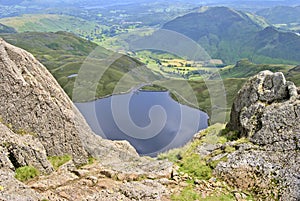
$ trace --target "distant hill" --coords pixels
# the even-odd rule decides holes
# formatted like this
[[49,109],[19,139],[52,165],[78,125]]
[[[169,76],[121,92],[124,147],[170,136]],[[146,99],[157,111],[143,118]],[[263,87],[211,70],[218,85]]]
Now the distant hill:
[[224,68],[219,71],[220,74],[223,79],[228,78],[247,78],[253,76],[261,71],[268,70],[274,72],[278,72],[278,71],[286,73],[289,69],[293,68],[293,66],[291,65],[277,64],[255,64],[251,62],[247,59],[244,59],[239,61],[233,66],[229,66]]
[[0,19],[0,23],[15,28],[17,32],[48,32],[67,31],[72,32],[79,35],[86,35],[86,34],[104,27],[97,24],[98,23],[88,21],[81,18],[64,15],[48,14],[27,14],[22,16],[5,18]]
[[[46,66],[58,81],[59,83],[70,97],[72,97],[73,87],[76,77],[76,75],[79,71],[82,65],[88,57],[90,53],[97,49],[97,59],[94,63],[99,62],[99,68],[105,68],[108,66],[102,66],[100,59],[105,59],[114,53],[93,43],[76,36],[70,33],[64,32],[50,33],[28,32],[23,33],[13,34],[1,34],[0,37],[1,37],[10,43],[31,52],[38,60]],[[125,73],[130,71],[130,70],[143,65],[142,63],[134,59],[124,55],[120,55],[109,67],[99,81],[97,89],[96,98],[103,97],[112,94],[115,86]],[[148,76],[154,76],[151,72]],[[88,101],[82,99],[76,101]]]
[[256,14],[264,17],[267,21],[271,23],[275,26],[282,29],[295,31],[300,32],[300,6],[294,7],[282,6],[278,6],[276,7],[269,8],[267,9],[259,10]]
[[[230,79],[231,79],[231,84],[235,84],[236,82],[242,80],[240,79],[248,78],[257,74],[262,71],[268,70],[272,72],[281,72],[285,75],[287,80],[294,82],[296,86],[300,87],[300,65],[294,66],[296,65],[276,64],[257,64],[253,63],[246,59],[244,59],[239,61],[234,65],[228,66],[224,68],[220,69],[221,70],[217,74],[213,74],[210,78],[210,79],[214,79],[216,77],[220,75],[225,83]],[[230,90],[230,86],[226,88]]]
[[261,18],[252,14],[239,11],[224,7],[202,8],[197,12],[191,13],[175,19],[165,24],[163,28],[181,33],[197,42],[210,54],[212,58],[221,59],[226,63],[234,63],[243,58],[248,58],[259,63],[272,63],[276,62],[283,63],[296,63],[300,61],[300,52],[298,51],[300,41],[300,37],[293,33],[284,33],[272,28],[265,28],[270,25]]
[[270,23],[275,24],[281,24],[296,23],[300,23],[300,6],[295,7],[281,6],[276,6],[278,7],[274,7],[257,11],[256,14],[262,16],[267,19]]
[[0,33],[16,33],[16,30],[14,28],[10,27],[7,26],[0,23]]
[[289,63],[298,64],[300,61],[300,37],[294,33],[288,32],[283,32],[279,31],[273,27],[268,27],[263,30],[257,33],[245,43],[245,50],[247,50],[250,60],[257,63]]

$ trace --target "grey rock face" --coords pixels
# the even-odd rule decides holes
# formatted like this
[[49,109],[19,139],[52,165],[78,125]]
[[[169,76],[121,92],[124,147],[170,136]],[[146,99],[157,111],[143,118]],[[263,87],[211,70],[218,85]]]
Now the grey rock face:
[[7,169],[14,170],[14,167],[9,158],[9,154],[7,149],[1,146],[0,147],[0,169]]
[[36,133],[46,150],[48,155],[62,155],[67,153],[72,155],[75,161],[79,164],[86,162],[87,154],[79,138],[79,130],[75,125],[75,116],[72,103],[56,81],[43,65],[38,62],[31,54],[21,49],[11,45],[0,39],[0,113],[5,122],[11,124],[14,129],[23,129],[27,131]]
[[233,105],[230,121],[227,126],[228,129],[239,131],[241,136],[247,137],[256,146],[245,149],[240,149],[228,156],[228,161],[220,163],[217,167],[216,172],[223,177],[230,183],[245,189],[254,190],[257,194],[270,200],[277,198],[281,200],[300,200],[300,152],[299,148],[300,142],[300,97],[294,84],[286,81],[282,73],[273,73],[269,71],[264,71],[259,74],[251,78],[240,91]]
[[146,201],[162,200],[162,196],[167,194],[166,189],[164,186],[156,181],[150,180],[145,180],[141,182],[129,182],[124,184],[120,187],[120,191],[125,195],[131,200],[148,200]]
[[14,172],[12,171],[0,169],[0,188],[1,186],[0,193],[0,200],[3,201],[39,201],[43,199],[43,197],[33,190],[24,184],[20,182],[16,179],[14,177]]
[[24,166],[33,166],[43,173],[51,173],[54,169],[47,159],[46,151],[43,146],[37,138],[33,136],[29,135],[25,135],[15,134],[4,125],[0,123],[0,149],[2,153],[0,157],[0,167],[4,168],[8,168],[13,170],[16,168]]
[[250,79],[239,92],[233,104],[231,112],[230,121],[227,126],[229,128],[232,130],[237,130],[241,132],[241,135],[246,136],[253,133],[253,129],[247,128],[248,122],[246,121],[255,121],[260,118],[261,112],[264,106],[289,100],[289,99],[294,100],[297,96],[297,90],[296,86],[292,83],[286,81],[284,76],[281,72],[273,73],[269,71],[263,71]]

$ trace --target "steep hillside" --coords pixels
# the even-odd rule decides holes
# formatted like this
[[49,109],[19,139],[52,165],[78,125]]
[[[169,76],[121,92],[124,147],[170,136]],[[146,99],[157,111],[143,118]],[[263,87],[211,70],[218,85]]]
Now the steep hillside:
[[[233,63],[243,58],[250,58],[255,57],[256,61],[261,63],[273,61],[277,61],[283,63],[292,63],[299,62],[299,51],[293,52],[299,48],[300,37],[294,34],[283,33],[271,28],[264,29],[268,24],[262,19],[256,16],[224,7],[214,7],[210,8],[201,8],[199,12],[191,13],[175,19],[165,24],[163,28],[175,31],[185,35],[197,42],[209,53],[212,58],[222,59],[226,63]],[[292,49],[291,53],[287,54],[286,49],[288,48]],[[263,35],[270,35],[265,39]],[[274,51],[274,54],[270,54]]]
[[[27,33],[10,34],[2,35],[3,38],[9,42],[30,52],[41,62],[46,66],[48,70],[52,73],[69,96],[72,97],[73,87],[76,77],[83,64],[84,63],[91,62],[97,65],[95,71],[105,71],[103,77],[99,81],[96,97],[101,97],[112,94],[115,86],[125,73],[129,72],[131,70],[143,65],[141,62],[127,56],[116,54],[93,43],[66,32],[48,33],[26,32]],[[111,56],[115,56],[116,60],[111,63],[108,67],[102,62]],[[89,56],[92,51],[96,60],[92,61]],[[149,76],[155,76],[152,73],[147,71]],[[76,101],[88,101],[83,96],[83,99]]]
[[246,40],[258,31],[262,29],[261,25],[252,20],[249,16],[244,13],[240,12],[224,7],[213,7],[204,9],[202,8],[199,12],[191,13],[175,19],[167,23],[162,27],[165,29],[172,30],[183,34],[197,42],[208,51],[212,58],[220,58],[227,63],[235,61],[241,54],[240,49]]
[[300,60],[300,36],[294,33],[288,32],[282,32],[272,27],[268,27],[254,35],[248,42],[244,44],[245,50],[243,51],[249,52],[250,59],[254,62],[265,63],[289,63],[298,64]]

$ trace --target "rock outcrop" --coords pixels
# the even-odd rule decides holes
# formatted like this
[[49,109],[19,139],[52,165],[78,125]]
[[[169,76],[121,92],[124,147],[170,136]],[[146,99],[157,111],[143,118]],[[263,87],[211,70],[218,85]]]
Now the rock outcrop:
[[38,181],[30,181],[27,185],[41,193],[42,196],[50,200],[88,200],[92,201],[99,200],[99,201],[108,200],[114,201],[115,200],[150,200],[148,201],[161,200],[165,196],[169,194],[169,192],[163,184],[163,180],[152,180],[142,176],[138,177],[134,175],[128,175],[128,177],[121,177],[118,173],[106,168],[98,163],[90,164],[78,169],[70,162],[64,165],[50,175],[41,176]]
[[242,144],[238,146],[238,150],[229,155],[227,162],[222,162],[216,167],[216,172],[226,180],[230,184],[246,190],[250,190],[267,200],[286,200],[295,201],[300,199],[300,98],[295,85],[291,82],[286,81],[283,73],[273,73],[269,71],[264,71],[250,79],[239,92],[237,97],[234,102],[231,113],[231,119],[227,126],[228,129],[233,131],[234,134],[238,133],[238,137],[245,137],[249,139],[250,143]]
[[53,171],[53,167],[47,159],[46,151],[43,146],[40,142],[37,137],[28,134],[26,135],[18,134],[14,133],[6,126],[0,123],[0,149],[1,153],[0,160],[0,168],[7,168],[11,170],[15,170],[15,168],[26,166],[32,166],[36,168],[41,172],[47,174],[51,173]]
[[1,169],[0,170],[0,200],[3,201],[36,201],[34,200],[39,201],[43,199],[43,198],[40,194],[24,184],[14,178],[14,172],[9,170]]
[[75,121],[75,115],[72,103],[56,81],[43,65],[38,62],[31,54],[19,48],[13,46],[0,39],[0,113],[5,123],[12,125],[14,130],[22,130],[36,134],[45,148],[48,155],[62,155],[67,153],[73,156],[76,163],[80,164],[85,163],[88,154],[84,148],[79,135],[80,131],[76,125],[79,121]]

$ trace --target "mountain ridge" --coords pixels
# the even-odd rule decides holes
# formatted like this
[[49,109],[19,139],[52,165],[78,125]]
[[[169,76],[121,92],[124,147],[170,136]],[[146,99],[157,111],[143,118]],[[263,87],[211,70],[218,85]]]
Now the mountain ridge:
[[[292,51],[292,54],[287,54],[285,50],[281,50],[280,46],[284,46],[285,42],[289,40],[295,42],[288,45],[293,50],[299,48],[298,43],[300,43],[300,37],[294,34],[286,36],[287,33],[281,32],[273,28],[266,28],[267,23],[263,23],[257,20],[249,14],[224,7],[213,7],[200,12],[195,12],[177,18],[165,24],[163,28],[178,32],[192,39],[198,43],[210,54],[212,58],[222,59],[226,63],[234,63],[239,60],[245,58],[249,58],[258,63],[270,63],[272,60],[276,60],[276,63],[295,63],[299,62],[299,58],[298,51]],[[271,35],[266,43],[261,43],[262,40],[260,35],[266,32]],[[272,43],[277,40],[278,45],[274,47],[266,46]],[[269,54],[273,51],[277,52],[275,56]],[[269,48],[268,52],[264,51],[265,46]],[[272,39],[278,34],[278,38]],[[260,47],[256,45],[260,43]]]

